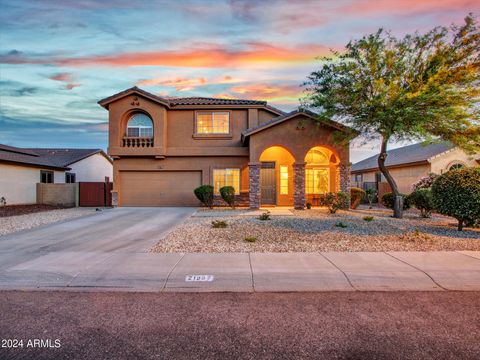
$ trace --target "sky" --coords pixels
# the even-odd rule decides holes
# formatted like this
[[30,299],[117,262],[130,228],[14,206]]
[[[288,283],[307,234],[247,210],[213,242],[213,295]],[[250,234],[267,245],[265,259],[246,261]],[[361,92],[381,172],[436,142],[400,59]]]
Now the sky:
[[[416,31],[424,32],[435,26],[461,22],[468,13],[480,14],[480,2],[476,0],[268,0],[261,1],[211,0],[143,1],[131,0],[0,0],[0,143],[22,147],[51,147],[106,148],[108,133],[107,113],[96,101],[135,85],[160,96],[199,96],[265,100],[284,111],[296,109],[303,94],[302,84],[310,73],[319,67],[318,56],[328,55],[332,49],[341,51],[348,41],[376,31],[380,26],[398,36]],[[378,142],[365,143],[359,139],[353,142],[350,159],[355,162],[378,152]],[[391,144],[396,147],[404,144]]]

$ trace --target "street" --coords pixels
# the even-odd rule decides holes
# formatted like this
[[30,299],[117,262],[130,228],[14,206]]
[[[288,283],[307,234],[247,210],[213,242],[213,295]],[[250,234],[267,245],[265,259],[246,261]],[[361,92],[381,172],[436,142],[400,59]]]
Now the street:
[[[0,295],[0,334],[3,342],[0,354],[2,359],[197,359],[421,359],[479,359],[480,353],[480,292],[336,292],[302,293],[147,293],[121,292],[3,291]],[[5,339],[23,340],[24,348],[4,348]],[[27,342],[34,339],[43,340],[43,346],[50,344],[52,348],[26,347]],[[56,339],[61,344],[55,348]]]

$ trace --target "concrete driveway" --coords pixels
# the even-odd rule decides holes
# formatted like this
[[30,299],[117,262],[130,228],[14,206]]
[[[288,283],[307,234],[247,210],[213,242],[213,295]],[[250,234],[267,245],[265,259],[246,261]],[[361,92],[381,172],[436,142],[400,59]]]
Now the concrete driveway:
[[0,252],[57,252],[62,251],[85,252],[143,252],[156,243],[162,236],[176,225],[195,212],[196,208],[116,208],[102,211],[96,214],[46,226],[23,231],[0,237]]

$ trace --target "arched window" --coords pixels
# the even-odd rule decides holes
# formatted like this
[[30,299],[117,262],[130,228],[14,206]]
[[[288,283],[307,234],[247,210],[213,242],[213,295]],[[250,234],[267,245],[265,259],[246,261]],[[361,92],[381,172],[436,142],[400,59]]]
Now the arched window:
[[320,147],[315,147],[311,149],[310,149],[306,155],[305,160],[305,162],[309,165],[329,165],[330,161],[328,156],[325,153]]
[[460,163],[456,163],[452,164],[449,168],[449,170],[453,170],[460,169],[464,167],[464,164]]
[[150,117],[145,114],[141,113],[137,113],[132,115],[128,121],[127,126],[127,133],[126,131],[128,137],[132,137],[153,138],[153,123]]

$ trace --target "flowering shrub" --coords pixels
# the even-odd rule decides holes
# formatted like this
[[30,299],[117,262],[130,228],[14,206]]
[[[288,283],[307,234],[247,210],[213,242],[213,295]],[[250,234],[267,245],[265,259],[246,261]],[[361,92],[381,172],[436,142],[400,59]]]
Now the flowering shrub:
[[432,185],[434,181],[438,176],[437,174],[431,173],[427,176],[423,177],[417,181],[418,182],[413,183],[411,187],[413,192],[419,189],[422,189],[431,188]]

